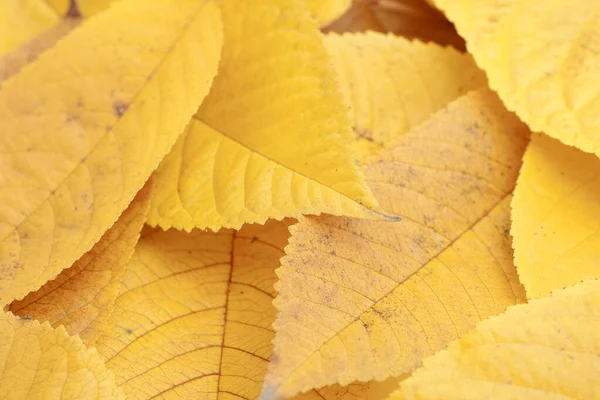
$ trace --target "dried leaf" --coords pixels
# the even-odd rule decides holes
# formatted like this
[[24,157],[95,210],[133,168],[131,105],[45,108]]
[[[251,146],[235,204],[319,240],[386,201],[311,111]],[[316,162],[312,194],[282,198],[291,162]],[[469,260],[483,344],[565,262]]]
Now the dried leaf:
[[437,4],[456,25],[459,32],[467,41],[467,46],[479,65],[487,73],[491,88],[498,92],[508,109],[512,110],[535,131],[543,132],[569,145],[574,145],[585,151],[600,154],[600,81],[597,77],[600,69],[600,2],[584,0],[532,0],[528,1],[506,0],[499,2],[495,0],[435,0]]
[[89,345],[93,343],[108,321],[113,309],[118,287],[136,245],[149,208],[151,189],[151,181],[140,192],[112,228],[107,231],[96,245],[70,268],[62,271],[56,279],[48,282],[37,291],[29,294],[23,300],[12,303],[10,309],[13,313],[22,317],[26,316],[42,321],[49,321],[53,327],[64,325],[70,335],[79,335],[85,344]]
[[403,134],[416,126],[457,98],[471,90],[487,86],[485,74],[478,69],[470,56],[462,54],[451,48],[443,48],[433,44],[426,44],[416,41],[409,41],[404,38],[371,32],[364,34],[327,34],[325,43],[330,53],[340,80],[342,90],[354,113],[354,131],[360,140],[354,142],[357,152],[364,158],[368,155],[375,155]]
[[60,18],[50,6],[44,0],[4,0],[0,2],[0,56],[3,56],[10,51],[27,42],[59,22]]
[[597,262],[600,256],[600,158],[565,145],[556,140],[540,134],[534,134],[525,154],[512,205],[512,222],[511,233],[514,237],[515,261],[521,281],[524,285],[529,299],[550,295],[551,291],[595,277],[600,277],[600,266]]
[[30,399],[95,400],[124,399],[122,392],[116,387],[113,375],[107,371],[103,362],[95,350],[85,348],[78,337],[69,337],[63,327],[53,330],[48,323],[41,324],[37,321],[19,318],[9,313],[0,311],[0,364],[2,368],[0,375],[0,393],[3,399],[12,400]]
[[111,9],[89,20],[19,74],[4,82],[0,94],[0,168],[1,172],[0,225],[0,307],[21,298],[57,275],[91,248],[124,210],[175,141],[205,94],[216,71],[220,50],[221,26],[219,12],[214,1],[182,0],[176,8],[167,0],[148,2],[141,0],[126,0],[115,4]]
[[269,218],[280,219],[284,217],[323,212],[364,217],[381,218],[373,209],[377,209],[377,204],[353,159],[350,147],[352,135],[348,115],[320,34],[315,23],[295,0],[270,0],[257,3],[234,0],[221,0],[225,33],[222,60],[210,93],[178,142],[157,171],[157,185],[148,222],[166,229],[172,227],[177,229],[239,227],[244,223],[263,223]]
[[597,377],[600,366],[600,332],[597,328],[600,323],[600,281],[592,280],[579,285],[554,292],[552,297],[534,300],[528,304],[511,307],[504,314],[479,323],[476,329],[450,345],[448,349],[440,352],[424,361],[424,366],[415,372],[412,377],[401,384],[400,389],[391,396],[389,400],[412,399],[528,399],[534,400],[585,399],[600,398],[600,382]]
[[506,110],[491,91],[483,89],[462,97],[411,132],[401,137],[396,147],[365,165],[366,177],[383,208],[403,218],[398,222],[372,221],[328,216],[303,218],[291,228],[292,235],[279,271],[278,296],[274,303],[278,309],[274,356],[265,383],[264,398],[284,398],[304,390],[337,382],[343,385],[353,381],[380,380],[412,371],[427,356],[474,327],[479,320],[503,311],[506,306],[524,301],[525,297],[513,264],[509,232],[509,203],[528,134],[526,127],[513,115]]
[[290,221],[269,221],[265,226],[253,225],[245,226],[240,232],[227,230],[214,233],[195,230],[190,233],[155,230],[143,235],[126,272],[109,326],[97,343],[97,347],[129,399],[146,399],[164,396],[174,396],[184,398],[215,398],[219,396],[234,396],[252,399],[258,397],[271,353],[273,332],[271,325],[275,317],[275,310],[273,306],[275,270],[283,253],[282,249],[289,235],[287,227]]

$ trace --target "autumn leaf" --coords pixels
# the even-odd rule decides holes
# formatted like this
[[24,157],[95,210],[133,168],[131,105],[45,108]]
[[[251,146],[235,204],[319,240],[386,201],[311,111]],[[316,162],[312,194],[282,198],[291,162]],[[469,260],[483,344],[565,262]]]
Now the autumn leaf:
[[380,380],[412,371],[427,356],[468,331],[480,320],[503,311],[506,306],[524,301],[525,296],[513,265],[509,231],[509,202],[529,131],[515,116],[506,111],[492,92],[482,89],[459,99],[411,132],[402,136],[394,148],[373,159],[364,168],[367,179],[384,209],[403,218],[399,222],[372,221],[329,216],[300,218],[300,223],[291,227],[292,236],[279,270],[278,295],[274,303],[279,311],[275,325],[274,356],[265,383],[263,398],[285,398],[304,390],[337,382],[343,385],[353,381]]
[[514,238],[515,260],[521,281],[525,287],[529,298],[533,298],[550,295],[551,291],[594,277],[600,277],[600,269],[596,262],[599,256],[600,226],[600,160],[595,156],[565,145],[544,135],[534,134],[525,154],[512,205],[512,225],[511,232]]
[[416,39],[426,42],[433,42],[442,45],[450,45],[464,52],[465,46],[464,41],[456,32],[453,26],[440,11],[431,6],[426,0],[353,0],[351,8],[342,16],[325,27],[323,31],[328,33],[333,32],[341,33],[348,32],[365,32],[370,31],[390,33],[409,39]]
[[482,0],[474,2],[465,0],[434,0],[437,4],[456,25],[459,33],[466,39],[468,48],[481,68],[485,70],[490,82],[490,87],[498,92],[508,109],[513,110],[535,131],[543,132],[567,144],[576,146],[583,150],[600,154],[598,145],[600,136],[600,82],[597,78],[600,65],[600,6],[598,2],[585,0],[561,1],[531,0],[526,2],[515,0],[507,0],[500,3],[493,0]]
[[219,60],[221,27],[218,9],[213,1],[181,1],[175,9],[167,0],[148,3],[140,0],[126,0],[116,4],[107,11],[89,20],[17,75],[4,82],[0,91],[0,168],[3,172],[0,187],[3,193],[0,203],[0,306],[19,299],[57,275],[92,247],[126,207],[174,142],[208,90]]
[[533,300],[529,304],[510,307],[503,315],[491,318],[478,324],[476,329],[470,332],[444,350],[424,361],[424,366],[415,372],[411,378],[401,383],[400,389],[391,396],[389,400],[412,399],[533,399],[594,399],[600,397],[600,384],[597,378],[600,367],[600,353],[598,347],[600,332],[597,328],[600,318],[600,281],[591,280],[578,285],[554,292],[552,297]]
[[363,159],[369,155],[375,155],[395,141],[398,137],[412,129],[453,100],[471,90],[487,86],[485,74],[476,67],[471,57],[452,49],[405,39],[400,37],[369,32],[365,34],[326,35],[326,46],[332,57],[340,82],[341,88],[354,113],[354,130],[359,140],[354,142],[356,150]]
[[107,371],[103,362],[95,350],[86,349],[78,337],[69,337],[64,328],[52,329],[48,323],[41,324],[37,321],[22,319],[0,310],[0,364],[2,368],[0,372],[0,393],[4,399],[50,399],[77,400],[84,399],[97,400],[124,399],[122,392],[116,387],[113,375]]
[[0,57],[37,36],[57,23],[60,19],[59,15],[43,0],[22,0],[16,1],[10,0],[0,1]]
[[80,17],[89,17],[107,9],[112,4],[118,0],[46,0],[47,3],[50,4],[59,15],[68,15]]
[[336,84],[336,79],[316,24],[295,0],[271,0],[258,3],[220,0],[225,30],[222,58],[218,74],[208,96],[169,155],[165,158],[157,172],[157,185],[149,218],[149,225],[189,230],[195,227],[216,230],[222,227],[238,228],[244,223],[263,223],[269,218],[275,219],[322,212],[373,218],[381,218],[377,204],[353,159],[349,146],[352,136],[348,114]]
[[129,399],[146,399],[170,395],[184,398],[215,397],[229,395],[253,399],[258,396],[271,353],[273,332],[271,326],[276,313],[273,306],[275,271],[289,233],[287,229],[290,221],[270,221],[265,225],[247,225],[239,231],[225,230],[214,233],[195,230],[189,233],[174,231],[149,231],[141,239],[126,271],[108,328],[96,344]]
[[90,251],[82,256],[73,266],[61,272],[56,279],[48,282],[37,291],[29,294],[22,300],[11,303],[10,310],[16,315],[49,322],[55,327],[64,325],[69,335],[79,335],[85,344],[92,344],[104,328],[112,312],[118,288],[127,265],[137,243],[141,229],[146,219],[150,201],[151,181],[140,192],[112,228],[108,230]]
[[353,0],[302,0],[308,10],[317,20],[320,25],[323,25],[337,18],[345,12],[350,6]]

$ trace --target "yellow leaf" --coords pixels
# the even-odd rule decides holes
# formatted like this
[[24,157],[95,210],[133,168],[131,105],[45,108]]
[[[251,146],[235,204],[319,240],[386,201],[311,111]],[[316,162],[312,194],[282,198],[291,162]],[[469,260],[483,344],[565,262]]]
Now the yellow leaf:
[[60,19],[51,7],[43,0],[2,0],[0,3],[0,57],[6,53],[37,36],[57,23]]
[[255,225],[245,226],[240,232],[224,230],[214,233],[195,230],[190,233],[157,230],[148,232],[142,236],[125,274],[109,325],[96,344],[99,351],[104,357],[129,399],[144,399],[174,396],[181,398],[216,398],[220,396],[236,396],[252,399],[258,397],[272,350],[273,331],[271,325],[275,317],[273,304],[275,271],[287,240],[289,220],[281,222],[269,221],[265,226]]
[[56,23],[55,25],[19,47],[12,50],[0,58],[0,83],[19,72],[24,66],[34,61],[42,53],[55,45],[57,41],[68,33],[79,24],[80,19],[76,18],[65,18]]
[[[354,131],[359,139],[356,143],[358,152],[364,156],[378,154],[382,147],[388,146],[397,138],[422,122],[432,114],[445,106],[451,101],[471,90],[487,86],[485,74],[477,68],[471,57],[452,49],[372,32],[364,34],[327,35],[325,42],[341,82],[341,88],[355,114]],[[362,149],[371,150],[365,154]]]
[[469,330],[480,320],[503,311],[506,306],[524,301],[525,295],[513,265],[509,231],[509,203],[528,134],[527,128],[512,114],[506,111],[491,90],[483,89],[464,96],[400,139],[397,146],[365,165],[365,176],[385,210],[402,218],[400,222],[372,221],[328,216],[303,218],[291,228],[292,235],[279,271],[278,296],[274,303],[280,312],[274,326],[276,331],[274,356],[266,380],[264,398],[284,398],[304,390],[337,382],[343,385],[353,381],[381,380],[411,371],[427,356]]
[[530,400],[589,399],[600,399],[600,382],[597,375],[600,370],[600,353],[598,345],[600,341],[600,281],[591,280],[578,285],[554,292],[552,297],[534,300],[528,304],[510,307],[503,315],[491,318],[477,325],[476,329],[470,332],[444,350],[424,361],[424,366],[415,372],[412,377],[402,383],[399,390],[392,394],[389,400],[412,399],[526,399]]
[[352,0],[302,0],[306,7],[313,17],[315,17],[320,25],[324,25],[340,16],[350,7]]
[[334,385],[318,389],[314,389],[308,392],[299,394],[294,397],[294,400],[368,400],[378,400],[375,398],[368,398],[369,383],[364,383],[356,382],[346,386]]
[[112,312],[119,284],[138,240],[140,231],[145,221],[149,207],[151,188],[150,182],[142,190],[111,229],[109,229],[90,251],[82,256],[73,266],[65,270],[55,279],[46,283],[41,289],[26,296],[23,300],[12,303],[10,309],[13,313],[22,317],[26,316],[42,321],[48,321],[55,327],[63,324],[70,335],[79,335],[86,345],[92,344],[105,326]]
[[278,219],[303,214],[326,213],[376,218],[381,217],[372,211],[377,205],[352,157],[350,146],[352,135],[348,115],[320,34],[315,23],[294,0],[271,0],[258,2],[231,0],[220,0],[225,30],[221,64],[210,93],[180,139],[157,171],[157,188],[153,197],[149,223],[166,229],[172,227],[180,229],[233,227],[238,228],[244,223],[263,223],[268,218]]
[[63,327],[54,330],[46,323],[41,324],[37,321],[22,319],[0,310],[0,364],[2,368],[0,375],[0,393],[3,399],[12,400],[32,399],[95,400],[124,399],[122,392],[116,387],[113,375],[107,371],[103,362],[95,350],[85,348],[78,337],[69,337]]
[[525,154],[512,205],[512,222],[511,233],[514,239],[515,261],[521,281],[524,285],[529,298],[547,296],[553,290],[577,283],[592,277],[600,277],[600,267],[596,262],[600,257],[600,158],[565,145],[542,134],[534,134]]
[[544,132],[567,144],[576,146],[586,151],[600,154],[600,81],[597,77],[600,70],[600,2],[584,0],[563,1],[559,0],[504,0],[500,2],[493,0],[435,0],[437,4],[456,25],[459,33],[466,39],[468,48],[481,68],[487,72],[491,88],[497,91],[508,108],[515,111],[534,131]]
[[20,298],[54,277],[92,247],[123,211],[174,142],[208,90],[216,70],[220,51],[221,27],[219,11],[214,1],[182,0],[175,8],[170,1],[125,0],[86,22],[21,72],[4,82],[0,94],[0,191],[0,307]]
[[46,0],[56,11],[60,15],[67,15],[83,17],[88,17],[96,14],[108,8],[111,4],[116,2],[118,0]]

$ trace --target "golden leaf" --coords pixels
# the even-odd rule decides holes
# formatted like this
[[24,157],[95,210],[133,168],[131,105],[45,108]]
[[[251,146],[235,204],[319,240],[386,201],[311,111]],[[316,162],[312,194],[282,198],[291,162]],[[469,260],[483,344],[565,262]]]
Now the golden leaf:
[[252,399],[258,397],[271,353],[273,332],[271,325],[275,317],[275,310],[273,306],[275,270],[283,253],[282,249],[287,240],[289,221],[269,221],[265,226],[249,225],[238,231],[224,230],[214,233],[195,230],[190,233],[155,230],[144,234],[126,271],[108,328],[95,345],[107,362],[129,399],[145,399],[171,395],[183,398],[215,398],[219,396],[234,396]]
[[317,19],[318,23],[322,25],[326,24],[342,15],[350,6],[353,0],[302,0],[309,12]]
[[21,72],[4,82],[0,91],[0,163],[2,196],[0,200],[0,306],[21,298],[58,274],[91,248],[124,210],[175,141],[205,94],[216,71],[220,51],[221,25],[219,11],[214,1],[182,0],[176,8],[168,1],[125,0],[117,3],[107,11],[87,21]]
[[453,26],[440,11],[434,8],[424,0],[353,0],[351,8],[342,16],[327,26],[323,28],[323,32],[363,32],[367,31],[388,32],[410,39],[416,39],[426,42],[433,42],[443,45],[450,45],[464,52],[465,46],[464,41],[456,32]]
[[534,134],[525,154],[512,205],[512,222],[511,233],[514,239],[515,261],[521,281],[524,285],[529,299],[550,295],[551,291],[594,277],[600,277],[600,266],[596,262],[600,256],[600,160],[595,156],[565,145],[556,140],[540,134]]
[[354,145],[363,159],[368,155],[378,154],[385,147],[452,101],[471,90],[487,86],[485,74],[477,68],[471,57],[452,49],[372,32],[364,34],[327,34],[325,42],[339,76],[342,90],[354,113],[355,132],[359,139]]
[[0,364],[2,368],[0,375],[0,393],[3,399],[12,400],[30,399],[95,400],[124,399],[122,392],[116,387],[113,375],[107,370],[101,358],[95,350],[85,348],[78,337],[69,337],[63,326],[53,330],[47,322],[40,325],[38,321],[22,319],[0,310]]
[[60,19],[51,7],[43,0],[4,0],[0,2],[0,56],[1,56],[23,44],[55,25]]
[[11,303],[10,309],[13,313],[22,317],[28,317],[42,321],[49,321],[52,326],[64,325],[70,335],[79,335],[85,344],[91,345],[104,328],[112,312],[119,285],[139,237],[140,231],[145,221],[149,207],[151,190],[151,181],[140,192],[112,228],[107,231],[96,245],[79,259],[73,266],[61,272],[56,279],[48,282],[37,291],[29,294],[22,300]]
[[274,326],[276,331],[274,356],[266,380],[264,398],[284,398],[304,390],[337,382],[342,385],[355,381],[379,380],[411,371],[427,356],[469,330],[480,320],[503,311],[506,306],[524,301],[525,295],[513,265],[509,231],[509,203],[528,134],[527,128],[513,115],[506,111],[495,95],[486,88],[464,96],[400,139],[396,147],[371,160],[365,167],[365,176],[385,210],[402,218],[400,222],[372,221],[328,216],[303,218],[291,228],[292,235],[279,271],[278,296],[274,303],[280,312]]
[[586,151],[600,154],[600,81],[597,77],[600,69],[600,2],[584,0],[532,0],[528,1],[506,0],[499,2],[495,0],[435,0],[437,4],[456,25],[459,33],[466,39],[468,48],[481,68],[487,72],[491,88],[498,92],[508,109],[513,110],[535,131],[545,132],[567,144],[576,146]]
[[116,2],[116,0],[46,0],[56,11],[60,15],[68,15],[80,17],[88,17],[96,14],[108,8],[111,4]]
[[257,2],[223,0],[219,2],[222,9],[225,30],[222,61],[209,95],[157,172],[157,188],[153,196],[149,223],[166,229],[172,227],[189,230],[195,227],[217,230],[221,227],[239,228],[243,223],[262,223],[269,218],[279,219],[304,214],[326,213],[375,218],[382,217],[373,211],[378,206],[353,159],[350,147],[352,136],[347,109],[344,105],[322,38],[313,19],[293,0],[272,0]]
[[598,345],[600,341],[600,280],[592,280],[554,292],[552,297],[533,300],[528,304],[510,307],[503,315],[491,318],[478,324],[475,330],[465,335],[444,350],[424,361],[424,366],[416,371],[411,378],[401,383],[400,389],[391,395],[389,400],[412,399],[526,399],[530,400],[595,399],[600,398],[600,382],[597,377],[600,366],[600,353]]

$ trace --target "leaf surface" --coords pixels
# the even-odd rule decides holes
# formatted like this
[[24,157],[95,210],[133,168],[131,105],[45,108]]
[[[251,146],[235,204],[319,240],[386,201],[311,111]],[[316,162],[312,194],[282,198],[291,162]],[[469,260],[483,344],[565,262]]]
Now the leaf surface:
[[50,28],[57,23],[60,19],[59,15],[43,0],[4,0],[0,2],[0,56],[14,49]]
[[424,361],[424,366],[415,372],[412,377],[401,384],[400,389],[391,395],[389,400],[411,399],[518,399],[547,400],[592,399],[600,397],[600,382],[597,378],[600,367],[600,332],[597,328],[600,321],[600,281],[591,280],[578,285],[554,292],[552,297],[533,300],[528,304],[510,307],[504,314],[479,323],[476,328],[442,351]]
[[600,82],[597,78],[600,67],[600,2],[586,0],[558,1],[534,0],[530,1],[506,0],[499,2],[495,0],[436,0],[436,4],[456,24],[458,32],[466,39],[468,48],[481,68],[487,72],[491,88],[498,92],[504,103],[535,131],[543,132],[569,145],[574,145],[585,151],[600,154]]
[[3,194],[0,200],[0,305],[4,305],[38,288],[76,260],[93,246],[124,210],[171,147],[207,91],[217,68],[220,50],[221,26],[219,11],[214,1],[183,0],[175,7],[168,1],[125,0],[116,4],[107,11],[89,20],[19,74],[4,82],[0,91],[0,189]]
[[174,396],[184,398],[257,398],[272,350],[273,331],[271,325],[275,317],[275,310],[273,306],[275,270],[283,253],[282,249],[287,240],[289,220],[281,222],[269,221],[265,226],[247,225],[240,231],[223,230],[216,233],[195,230],[191,232],[152,230],[143,235],[125,274],[109,326],[97,344],[98,351],[106,358],[108,367],[114,371],[118,384],[122,386],[129,399],[144,399]]
[[524,285],[529,299],[550,295],[551,291],[575,284],[592,277],[600,277],[600,266],[596,262],[600,257],[600,160],[594,155],[585,153],[542,134],[534,134],[525,154],[512,205],[512,221],[511,233],[514,239],[515,261],[521,281]]
[[353,0],[302,0],[309,12],[316,18],[320,25],[326,24],[342,15],[350,6]]
[[524,301],[525,295],[513,265],[509,231],[509,203],[529,131],[514,115],[506,111],[491,91],[483,89],[464,96],[400,139],[394,148],[373,159],[364,167],[367,180],[385,210],[403,218],[399,222],[373,221],[328,216],[303,218],[291,228],[292,235],[279,271],[278,296],[274,303],[280,312],[274,326],[276,330],[274,357],[265,383],[264,398],[284,398],[300,391],[337,382],[343,385],[353,381],[383,380],[412,370],[427,356],[469,330],[480,320],[503,311],[506,306]]
[[80,17],[89,17],[107,9],[111,4],[116,2],[118,0],[46,0],[55,10],[60,15],[68,15]]
[[42,321],[49,321],[52,326],[64,325],[70,335],[79,335],[85,344],[91,345],[104,328],[112,312],[118,288],[130,258],[138,240],[141,229],[146,219],[150,201],[151,181],[140,192],[114,225],[109,229],[89,252],[85,254],[71,267],[62,271],[54,280],[48,282],[37,291],[29,294],[23,300],[12,303],[10,309],[13,313],[22,317],[26,316]]
[[30,399],[95,400],[124,399],[122,392],[116,387],[114,377],[106,368],[101,358],[95,350],[85,348],[78,337],[69,337],[64,328],[52,329],[48,323],[41,324],[37,321],[18,318],[10,313],[0,311],[0,391],[3,399],[12,400]]
[[385,147],[452,101],[471,90],[487,86],[485,74],[477,68],[472,58],[451,48],[444,48],[434,44],[428,44],[390,35],[369,32],[365,34],[327,34],[325,43],[330,53],[340,80],[342,90],[354,113],[354,130],[359,140],[354,142],[358,152],[364,156],[377,154]]
[[169,155],[165,158],[157,172],[157,189],[154,195],[149,220],[149,224],[188,230],[196,227],[216,230],[222,227],[238,228],[245,222],[262,223],[268,218],[280,219],[284,217],[322,212],[374,218],[381,217],[369,209],[377,209],[377,204],[354,161],[350,146],[352,135],[348,114],[320,34],[315,23],[296,0],[270,0],[257,3],[222,0],[220,4],[223,14],[225,32],[222,58],[219,71],[208,96]]

